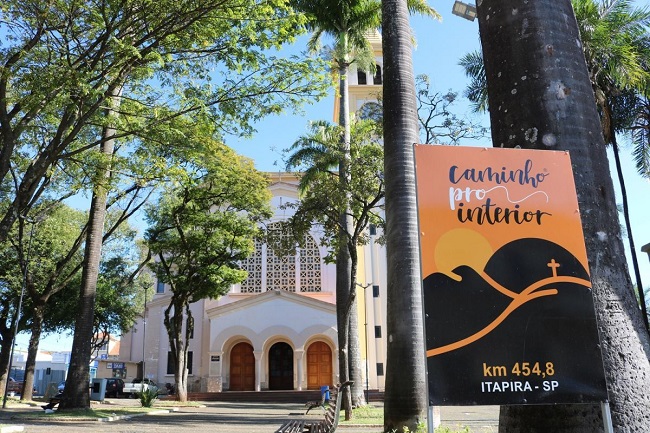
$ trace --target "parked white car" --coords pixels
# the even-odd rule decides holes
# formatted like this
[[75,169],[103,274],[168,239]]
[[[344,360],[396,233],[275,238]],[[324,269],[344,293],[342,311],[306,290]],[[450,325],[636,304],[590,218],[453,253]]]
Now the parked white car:
[[150,389],[157,391],[159,390],[159,388],[155,381],[147,378],[143,379],[137,378],[130,382],[125,382],[124,385],[123,391],[122,391],[124,395],[129,395],[134,398],[138,393],[141,393]]

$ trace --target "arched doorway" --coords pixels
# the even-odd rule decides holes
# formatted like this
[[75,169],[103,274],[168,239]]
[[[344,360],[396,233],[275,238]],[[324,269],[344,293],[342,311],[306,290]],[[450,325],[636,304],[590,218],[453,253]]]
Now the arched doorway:
[[320,387],[326,385],[332,387],[332,353],[331,349],[326,343],[319,341],[310,345],[307,351],[307,382],[308,389],[320,389]]
[[230,356],[230,384],[229,389],[232,391],[254,391],[255,387],[255,359],[252,346],[245,342],[236,344],[232,349]]
[[270,347],[269,354],[269,390],[293,390],[293,350],[289,344],[283,342],[279,342]]

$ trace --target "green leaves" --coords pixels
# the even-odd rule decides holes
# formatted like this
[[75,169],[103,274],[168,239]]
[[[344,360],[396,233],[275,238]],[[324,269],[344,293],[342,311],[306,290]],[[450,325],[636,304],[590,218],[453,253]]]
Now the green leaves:
[[286,224],[285,230],[292,231],[295,239],[301,239],[314,223],[324,227],[323,243],[330,247],[329,259],[333,260],[337,250],[339,230],[346,228],[341,226],[340,213],[348,207],[347,197],[350,196],[349,207],[354,223],[351,232],[346,232],[346,241],[358,246],[366,242],[364,231],[368,224],[382,225],[381,211],[384,192],[383,167],[383,148],[381,144],[381,124],[371,120],[353,120],[351,127],[350,156],[350,181],[347,185],[348,191],[341,190],[338,174],[338,163],[342,154],[339,144],[344,129],[325,121],[314,121],[310,126],[310,133],[298,139],[287,151],[289,155],[287,165],[287,170],[300,169],[302,173],[300,184],[302,194],[301,201],[295,206],[295,213]]
[[270,198],[265,177],[256,171],[250,161],[235,154],[224,146],[215,145],[214,153],[204,155],[203,166],[197,166],[194,176],[189,176],[164,191],[157,204],[149,207],[147,211],[147,221],[151,224],[145,235],[147,244],[156,258],[151,267],[160,280],[170,284],[174,300],[180,306],[206,298],[215,298],[227,292],[231,285],[244,280],[247,274],[239,268],[239,262],[249,255],[253,248],[253,239],[258,232],[258,222],[270,216],[269,202]]
[[[251,135],[254,131],[254,123],[264,116],[300,107],[303,102],[324,97],[326,85],[323,64],[315,59],[300,57],[275,58],[268,55],[305,31],[306,17],[295,12],[284,0],[206,0],[201,2],[186,0],[84,2],[31,0],[7,0],[0,11],[0,32],[3,36],[0,53],[0,130],[3,146],[0,150],[0,182],[9,185],[9,166],[17,167],[13,201],[1,220],[0,239],[5,237],[15,218],[33,198],[39,186],[52,188],[47,178],[62,169],[71,176],[87,176],[87,161],[93,166],[96,162],[86,158],[85,153],[99,144],[103,125],[115,126],[119,150],[127,146],[135,154],[157,153],[146,146],[172,146],[182,142],[185,130],[192,123],[215,125],[208,135],[214,138],[224,134]],[[107,97],[119,86],[124,87],[118,116],[106,117]],[[147,174],[130,164],[117,160],[119,170],[134,169],[134,177]],[[76,188],[88,182],[67,178]],[[153,165],[163,172],[158,159]]]

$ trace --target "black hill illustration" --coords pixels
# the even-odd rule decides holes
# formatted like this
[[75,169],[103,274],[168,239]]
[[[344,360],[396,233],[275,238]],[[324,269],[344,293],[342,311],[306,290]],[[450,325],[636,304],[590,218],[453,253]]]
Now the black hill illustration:
[[[424,293],[426,334],[430,395],[435,395],[436,404],[496,404],[511,400],[513,391],[525,403],[601,401],[605,391],[598,336],[588,273],[577,259],[563,247],[545,239],[525,238],[510,242],[494,252],[484,269],[473,269],[467,266],[459,266],[453,272],[462,278],[459,282],[442,273],[434,273],[424,278]],[[524,362],[542,367],[533,373],[512,371],[516,363],[519,367]],[[503,390],[481,383],[494,382],[513,382]],[[555,380],[559,385],[551,391],[544,391],[544,380]],[[527,387],[518,387],[514,382],[528,381]],[[547,377],[545,365],[553,366]]]

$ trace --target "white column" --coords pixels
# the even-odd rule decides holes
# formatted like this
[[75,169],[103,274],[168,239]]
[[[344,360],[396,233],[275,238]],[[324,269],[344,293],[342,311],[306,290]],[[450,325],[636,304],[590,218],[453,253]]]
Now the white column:
[[298,390],[303,390],[304,376],[303,371],[304,349],[294,350],[294,359],[295,357],[297,375],[296,388]]
[[254,351],[255,363],[255,391],[261,391],[261,378],[263,370],[262,365],[262,359],[263,351]]

